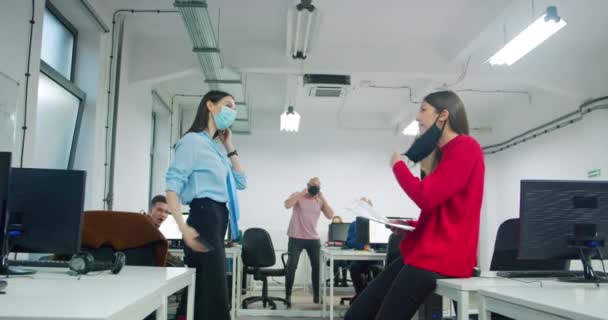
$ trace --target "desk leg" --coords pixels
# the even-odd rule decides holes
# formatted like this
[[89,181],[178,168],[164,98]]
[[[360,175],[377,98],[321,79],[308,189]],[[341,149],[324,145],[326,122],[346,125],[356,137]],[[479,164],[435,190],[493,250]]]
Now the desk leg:
[[326,288],[327,290],[325,279],[325,269],[326,258],[324,254],[321,255],[320,264],[320,284],[322,287],[322,292],[321,296],[322,302],[322,318],[326,318],[326,305],[327,301],[326,296]]
[[478,308],[479,316],[479,320],[487,320],[491,319],[491,317],[490,312],[487,311],[486,300],[484,296],[478,295],[479,299],[479,310]]
[[239,302],[236,300],[237,295],[236,293],[239,288],[237,288],[237,282],[236,280],[238,276],[236,270],[237,272],[237,261],[238,257],[235,253],[232,257],[232,276],[231,283],[232,281],[231,289],[232,287],[231,298],[231,319],[236,319],[236,310],[238,307]]
[[457,301],[458,305],[457,318],[459,320],[468,320],[469,318],[469,292],[465,291],[461,291],[458,293],[458,297],[459,301]]
[[330,298],[329,302],[330,304],[329,308],[330,316],[330,320],[333,320],[334,314],[334,280],[333,282],[334,274],[334,259],[332,255],[330,258],[329,274],[330,276],[330,282],[329,280],[330,286]]
[[167,320],[168,310],[168,297],[165,295],[164,294],[161,298],[161,302],[160,306],[156,311],[156,320]]
[[195,272],[192,276],[191,283],[188,287],[187,309],[187,314],[186,316],[187,320],[193,320],[194,318],[194,304],[195,290],[196,274]]
[[240,256],[238,256],[234,259],[237,263],[237,270],[236,268],[237,275],[235,284],[236,286],[236,293],[235,293],[237,304],[236,302],[235,308],[236,306],[235,313],[235,320],[236,320],[236,318],[239,314],[239,310],[241,306],[241,298],[242,276],[243,268],[242,261]]

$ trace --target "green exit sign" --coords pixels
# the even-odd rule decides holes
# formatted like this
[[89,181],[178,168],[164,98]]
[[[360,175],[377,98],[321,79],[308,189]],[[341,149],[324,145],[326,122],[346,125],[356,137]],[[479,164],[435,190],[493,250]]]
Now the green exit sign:
[[588,171],[588,178],[596,178],[601,176],[601,169],[596,169]]

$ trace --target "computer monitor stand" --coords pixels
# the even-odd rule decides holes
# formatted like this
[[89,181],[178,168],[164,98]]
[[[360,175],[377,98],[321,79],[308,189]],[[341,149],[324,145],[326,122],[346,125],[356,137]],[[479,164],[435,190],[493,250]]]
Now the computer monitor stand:
[[5,276],[18,276],[31,275],[36,273],[37,271],[36,270],[26,269],[21,269],[13,267],[11,267],[5,264],[5,265],[0,266],[0,275]]
[[21,269],[9,266],[7,256],[1,254],[0,259],[0,275],[7,276],[12,276],[10,275],[19,276],[35,274],[36,270],[25,269]]
[[603,274],[603,276],[598,275],[593,268],[592,263],[592,259],[597,251],[602,248],[597,248],[591,249],[587,248],[583,249],[581,247],[580,253],[580,257],[583,267],[583,277],[577,277],[559,278],[558,280],[563,282],[584,283],[608,283],[608,278],[606,278],[606,274]]

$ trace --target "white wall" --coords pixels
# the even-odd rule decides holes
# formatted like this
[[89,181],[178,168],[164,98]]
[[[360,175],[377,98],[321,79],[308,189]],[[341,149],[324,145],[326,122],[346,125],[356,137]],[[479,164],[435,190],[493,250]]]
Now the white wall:
[[[21,128],[23,124],[26,84],[26,75],[30,27],[30,21],[32,13],[32,1],[0,1],[0,43],[2,43],[2,50],[0,50],[0,71],[19,82],[17,98],[17,147],[13,150],[7,150],[13,152],[13,165],[18,167],[21,154],[21,143],[23,135]],[[40,72],[40,56],[42,20],[44,1],[35,1],[35,20],[32,43],[28,100],[26,143],[24,154],[24,166],[31,166],[33,159],[33,151],[35,132],[36,105],[38,84],[38,79]]]
[[155,97],[153,100],[153,109],[156,114],[155,145],[153,152],[154,154],[152,181],[152,188],[151,192],[152,196],[165,193],[165,173],[169,165],[170,145],[170,125],[171,115],[163,105]]
[[[505,220],[519,216],[519,207],[520,179],[571,179],[586,180],[588,171],[594,169],[601,169],[602,176],[595,179],[607,180],[608,164],[608,148],[605,140],[608,135],[608,128],[604,125],[608,119],[608,111],[601,110],[587,115],[582,121],[540,137],[536,139],[499,153],[486,156],[488,171],[486,178],[487,191],[486,198],[488,204],[484,213],[488,215],[487,219],[482,226],[482,235],[485,234],[484,246],[480,245],[480,254],[489,260],[484,260],[484,265],[488,266],[492,250],[497,228]],[[574,104],[571,109],[575,109]]]
[[[100,175],[103,170],[103,162],[97,147],[102,144],[100,139],[103,134],[102,123],[104,96],[97,93],[103,92],[104,71],[107,62],[104,55],[108,37],[102,34],[77,0],[55,0],[54,4],[59,10],[79,31],[77,49],[75,82],[87,95],[75,161],[75,169],[87,170],[87,179],[85,203],[85,209],[98,208],[101,204],[103,179]],[[0,71],[20,82],[17,103],[17,146],[13,152],[13,165],[18,166],[21,152],[22,126],[24,113],[25,95],[25,78],[29,40],[31,12],[31,1],[1,1],[0,6],[0,41],[3,45],[0,51]],[[27,130],[24,157],[24,167],[45,167],[44,159],[35,159],[34,154],[36,121],[38,81],[40,73],[40,52],[43,23],[42,19],[45,1],[35,1],[35,21],[33,33],[28,98]],[[100,13],[105,14],[109,9],[101,3],[94,4]]]
[[[303,190],[311,177],[318,176],[322,183],[321,189],[336,213],[349,222],[355,218],[344,210],[347,205],[362,196],[370,197],[378,211],[387,216],[417,217],[420,211],[409,199],[398,185],[388,164],[391,151],[409,145],[408,139],[403,136],[395,136],[393,132],[314,130],[309,125],[296,134],[281,133],[277,130],[256,130],[250,135],[236,135],[234,143],[239,152],[242,165],[248,177],[248,188],[239,193],[241,212],[240,228],[244,230],[253,227],[261,227],[270,232],[276,251],[286,251],[288,238],[286,234],[292,211],[284,209],[283,202],[291,193]],[[296,278],[296,284],[310,283],[309,262],[303,253]],[[322,216],[317,226],[323,243],[327,238],[329,221]],[[264,119],[258,121],[278,122],[278,116],[264,115]]]

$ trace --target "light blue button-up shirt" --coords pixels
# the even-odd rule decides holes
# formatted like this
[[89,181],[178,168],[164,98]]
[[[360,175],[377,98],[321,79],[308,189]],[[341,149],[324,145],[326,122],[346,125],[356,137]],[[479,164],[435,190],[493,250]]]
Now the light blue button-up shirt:
[[[177,192],[183,204],[189,204],[193,199],[202,198],[208,198],[220,202],[229,202],[227,179],[228,175],[228,169],[225,163],[229,160],[222,154],[217,151],[221,149],[218,143],[210,139],[207,131],[202,132],[192,132],[183,136],[176,144],[174,157],[166,175],[166,190]],[[235,170],[230,166],[236,185],[236,189],[241,190],[246,188],[247,181],[245,175]]]

